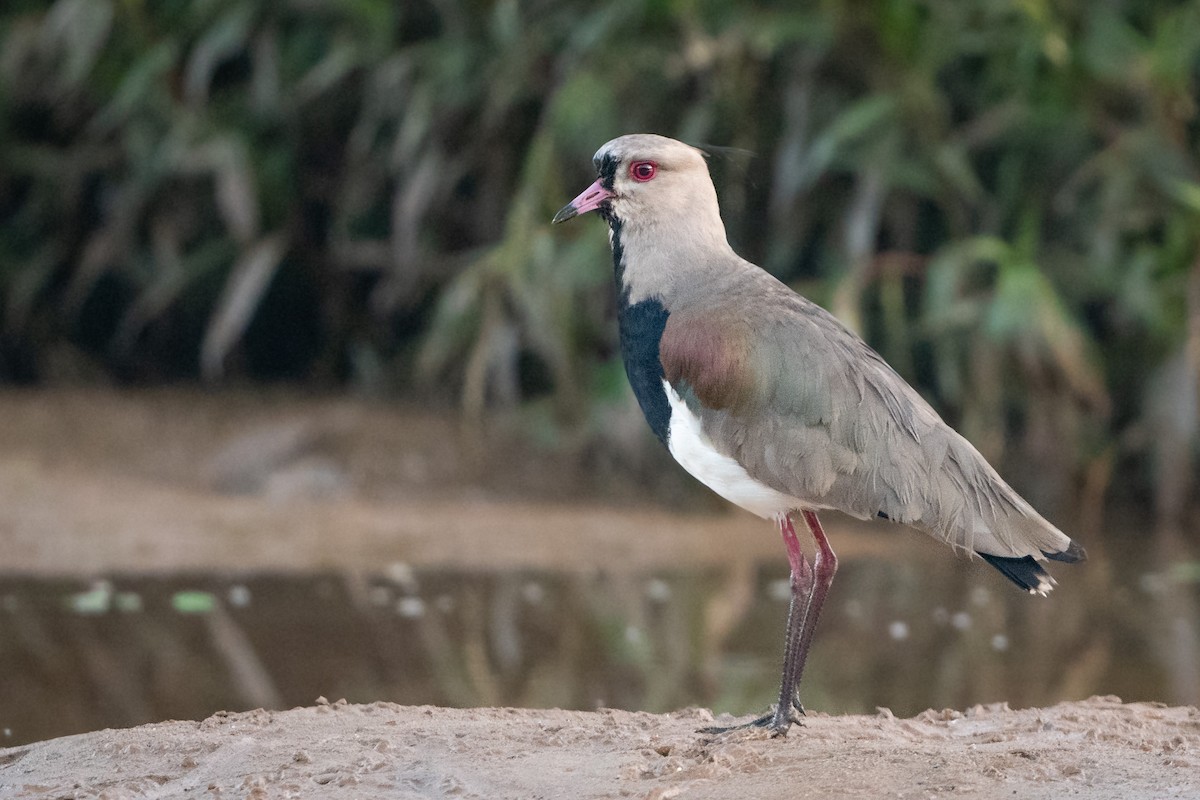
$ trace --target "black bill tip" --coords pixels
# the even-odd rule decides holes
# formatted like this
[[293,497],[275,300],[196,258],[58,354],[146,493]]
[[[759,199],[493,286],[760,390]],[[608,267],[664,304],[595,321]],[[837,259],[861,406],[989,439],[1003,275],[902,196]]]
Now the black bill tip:
[[573,204],[568,204],[558,211],[552,219],[552,224],[557,224],[565,221],[577,216],[578,212]]

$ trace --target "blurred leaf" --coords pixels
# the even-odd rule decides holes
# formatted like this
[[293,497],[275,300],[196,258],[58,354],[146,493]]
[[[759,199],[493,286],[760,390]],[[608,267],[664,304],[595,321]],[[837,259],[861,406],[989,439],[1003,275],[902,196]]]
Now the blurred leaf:
[[171,598],[171,605],[176,612],[184,614],[201,614],[210,613],[216,609],[217,599],[211,592],[196,590],[176,591]]
[[252,319],[286,251],[286,240],[279,232],[266,236],[250,247],[233,267],[205,334],[200,357],[202,374],[207,381],[215,381],[223,375],[225,357],[240,338]]
[[897,107],[896,98],[886,95],[876,95],[864,98],[851,105],[815,136],[812,144],[804,160],[803,178],[800,182],[801,186],[810,185],[827,170],[843,151],[853,143],[885,125],[892,119]]
[[215,179],[215,200],[222,217],[237,242],[247,243],[257,236],[259,228],[258,194],[247,147],[239,137],[227,136],[210,141],[205,148]]
[[1169,576],[1172,581],[1181,584],[1196,583],[1200,584],[1200,561],[1187,561],[1172,565]]
[[340,84],[360,63],[353,42],[339,42],[315,65],[305,74],[295,87],[294,96],[297,103],[304,103],[314,101]]
[[89,590],[73,594],[68,597],[67,602],[70,609],[75,613],[83,615],[95,615],[108,613],[111,605],[113,594],[111,585],[106,582],[99,582]]
[[28,260],[14,276],[7,280],[6,304],[4,316],[4,330],[9,335],[16,335],[26,328],[40,298],[50,286],[54,278],[57,267],[63,258],[64,248],[61,242],[49,242],[44,245],[41,250]]
[[58,0],[48,14],[43,30],[43,44],[49,50],[60,50],[63,60],[60,75],[63,84],[70,86],[78,85],[88,77],[109,35],[113,19],[113,5],[106,0]]
[[176,65],[180,49],[174,40],[166,38],[147,50],[134,61],[123,75],[115,92],[106,104],[88,123],[92,135],[103,136],[141,110],[156,107],[159,93],[163,91],[162,82]]
[[1168,184],[1168,191],[1175,199],[1188,208],[1192,213],[1200,215],[1200,183],[1179,179],[1175,179]]
[[202,105],[207,99],[215,72],[222,63],[247,47],[256,9],[254,3],[243,3],[230,6],[192,47],[186,62],[183,84],[184,98],[193,105]]

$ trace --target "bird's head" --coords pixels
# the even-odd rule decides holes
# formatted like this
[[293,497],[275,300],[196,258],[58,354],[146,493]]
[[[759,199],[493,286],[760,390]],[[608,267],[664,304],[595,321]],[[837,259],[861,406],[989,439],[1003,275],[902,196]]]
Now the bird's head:
[[598,176],[595,182],[555,215],[552,222],[559,223],[596,209],[611,224],[614,220],[635,224],[678,214],[706,217],[711,213],[719,220],[716,195],[702,151],[678,141],[653,134],[632,134],[613,139],[599,149],[593,159]]

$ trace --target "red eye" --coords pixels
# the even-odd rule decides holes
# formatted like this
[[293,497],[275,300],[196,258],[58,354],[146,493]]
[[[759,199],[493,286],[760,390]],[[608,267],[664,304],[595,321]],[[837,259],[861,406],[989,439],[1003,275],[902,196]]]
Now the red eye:
[[655,177],[657,170],[657,164],[651,161],[635,161],[630,166],[630,175],[636,181],[641,182],[645,182],[649,181]]

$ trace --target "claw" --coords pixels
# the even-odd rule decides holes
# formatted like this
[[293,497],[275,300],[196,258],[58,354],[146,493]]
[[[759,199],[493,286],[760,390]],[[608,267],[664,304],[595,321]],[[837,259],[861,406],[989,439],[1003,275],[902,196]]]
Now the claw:
[[798,699],[794,699],[792,705],[785,714],[780,714],[775,706],[771,711],[757,718],[744,723],[728,726],[712,726],[698,729],[698,733],[717,735],[754,728],[769,729],[771,737],[786,736],[792,724],[803,725],[802,717],[805,712]]

